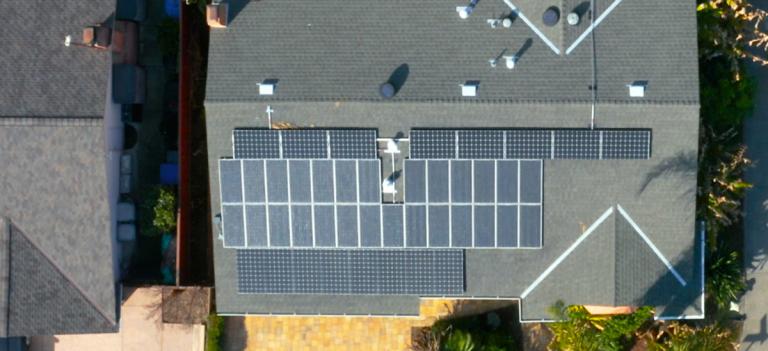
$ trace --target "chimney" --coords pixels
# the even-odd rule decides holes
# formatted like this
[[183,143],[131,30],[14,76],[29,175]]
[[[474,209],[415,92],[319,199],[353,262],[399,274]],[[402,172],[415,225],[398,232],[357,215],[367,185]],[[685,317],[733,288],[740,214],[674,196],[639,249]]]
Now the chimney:
[[226,28],[228,24],[228,4],[214,1],[213,3],[206,6],[206,16],[209,27],[214,28]]
[[109,27],[101,26],[91,26],[83,28],[82,37],[82,43],[87,46],[105,50],[108,48],[111,42],[111,30]]

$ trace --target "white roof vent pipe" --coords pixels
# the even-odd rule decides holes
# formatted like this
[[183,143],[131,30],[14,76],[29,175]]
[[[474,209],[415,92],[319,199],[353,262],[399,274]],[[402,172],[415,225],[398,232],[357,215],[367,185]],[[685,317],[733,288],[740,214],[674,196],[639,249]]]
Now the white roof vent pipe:
[[506,56],[506,55],[502,57],[504,58],[506,63],[506,67],[511,70],[512,69],[514,69],[518,60],[518,58],[516,55]]
[[461,93],[463,97],[476,97],[478,92],[479,82],[475,81],[469,81],[463,84],[460,84],[461,89]]
[[578,25],[580,21],[580,17],[578,13],[574,12],[572,12],[568,14],[566,18],[568,24],[572,26],[574,26]]
[[477,4],[479,0],[471,0],[469,4],[466,6],[460,6],[455,9],[458,13],[460,18],[463,19],[467,19],[469,16],[473,11]]

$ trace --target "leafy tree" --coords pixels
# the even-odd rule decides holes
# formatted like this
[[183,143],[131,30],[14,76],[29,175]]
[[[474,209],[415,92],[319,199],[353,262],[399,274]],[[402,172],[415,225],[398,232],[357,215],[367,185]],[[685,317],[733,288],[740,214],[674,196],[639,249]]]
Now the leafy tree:
[[154,215],[153,224],[160,232],[169,232],[174,230],[176,226],[176,198],[174,192],[170,189],[166,187],[160,187],[157,201],[154,207]]
[[475,344],[473,340],[472,336],[469,332],[461,330],[455,330],[450,332],[446,339],[445,338],[444,349],[446,351],[471,351],[475,350]]
[[653,312],[650,307],[641,307],[632,314],[609,316],[595,316],[590,314],[584,306],[577,305],[567,306],[560,300],[550,310],[560,321],[549,324],[548,328],[553,332],[553,338],[549,345],[552,350],[573,351],[602,351],[623,350],[630,344],[638,330],[651,319]]
[[701,350],[714,351],[736,351],[737,345],[734,341],[735,335],[727,329],[716,325],[707,326],[697,329],[685,324],[676,322],[672,322],[661,331],[657,337],[648,339],[648,349],[651,351],[697,351]]

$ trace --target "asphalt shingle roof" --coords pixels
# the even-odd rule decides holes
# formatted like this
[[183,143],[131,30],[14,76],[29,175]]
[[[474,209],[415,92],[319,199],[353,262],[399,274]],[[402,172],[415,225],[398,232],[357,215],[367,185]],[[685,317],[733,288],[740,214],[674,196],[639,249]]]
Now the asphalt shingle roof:
[[[338,127],[377,128],[379,137],[406,136],[412,128],[507,128],[511,127],[588,128],[591,114],[591,43],[585,40],[569,55],[557,55],[517,17],[510,29],[491,29],[485,21],[510,12],[503,1],[482,1],[467,21],[460,20],[454,8],[467,3],[416,2],[406,4],[377,1],[322,3],[297,0],[281,1],[265,0],[235,7],[229,29],[212,30],[206,108],[212,213],[218,213],[218,159],[232,156],[231,133],[235,127],[267,127],[266,109],[271,107],[273,121],[288,122],[300,127]],[[637,237],[614,220],[585,245],[594,248],[569,255],[570,264],[557,270],[522,302],[522,319],[549,319],[547,310],[558,298],[574,304],[638,303],[655,306],[660,316],[696,315],[700,313],[700,257],[695,230],[695,196],[699,105],[696,57],[696,26],[694,2],[654,0],[622,0],[595,30],[597,74],[596,126],[600,128],[651,128],[653,136],[650,160],[544,160],[543,247],[537,250],[466,250],[466,297],[516,298],[583,233],[582,225],[589,225],[608,208],[622,205],[685,280],[692,283],[681,287],[652,252],[636,251]],[[218,307],[231,313],[416,314],[415,297],[384,297],[367,307],[364,297],[265,296],[237,294],[234,254],[215,239],[214,257]],[[408,77],[396,97],[384,102],[378,95],[378,86],[403,64],[408,64]],[[514,51],[530,39],[531,43],[514,71],[490,67],[488,60],[505,48]],[[460,98],[458,83],[475,79],[481,81],[479,98]],[[637,80],[649,81],[645,99],[629,98],[626,85]],[[270,78],[279,79],[277,93],[270,97],[257,95],[257,83]],[[567,48],[580,32],[563,27],[560,48]],[[539,6],[533,1],[517,4],[522,9]],[[614,2],[596,0],[599,11]],[[568,8],[576,1],[552,1]],[[636,263],[654,259],[648,266]],[[594,266],[607,271],[588,271]]]

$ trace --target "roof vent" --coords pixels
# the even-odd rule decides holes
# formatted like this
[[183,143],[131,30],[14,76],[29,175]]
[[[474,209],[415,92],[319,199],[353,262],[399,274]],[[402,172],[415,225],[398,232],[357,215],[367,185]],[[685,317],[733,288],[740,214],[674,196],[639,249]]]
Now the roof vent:
[[578,25],[580,21],[580,17],[578,13],[574,12],[572,12],[567,15],[567,23],[572,26]]
[[462,96],[467,97],[476,97],[477,95],[478,88],[479,84],[479,82],[475,81],[468,81],[465,83],[460,85],[461,89]]
[[472,12],[477,4],[479,0],[471,0],[471,2],[466,6],[460,6],[456,8],[457,13],[458,12],[461,19],[465,19],[469,17],[469,16]]
[[510,28],[512,24],[512,20],[509,18],[504,18],[502,21],[502,26],[505,28]]
[[259,95],[263,95],[267,96],[274,95],[275,93],[276,88],[277,84],[277,80],[273,79],[268,79],[263,81],[263,82],[258,84]]
[[214,28],[226,28],[228,24],[228,3],[221,3],[217,1],[213,1],[213,3],[206,6],[206,17],[209,27]]
[[515,55],[508,56],[506,55],[502,57],[504,57],[506,62],[506,67],[511,70],[512,69],[514,69],[518,60],[518,57]]
[[380,85],[380,89],[379,90],[380,94],[383,98],[388,99],[392,98],[395,94],[395,90],[394,86],[390,83],[387,82]]
[[645,91],[647,86],[647,82],[641,81],[636,81],[631,84],[627,85],[629,89],[629,96],[632,97],[644,97],[645,95]]
[[555,6],[551,6],[543,13],[542,20],[544,24],[551,27],[551,26],[555,26],[559,21],[560,17],[559,9]]

